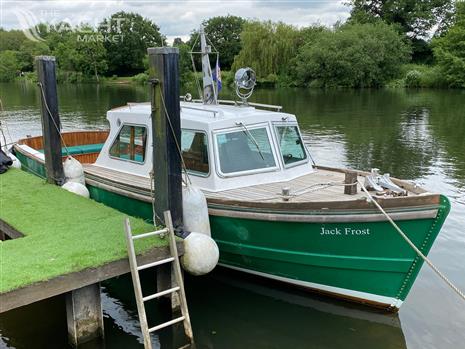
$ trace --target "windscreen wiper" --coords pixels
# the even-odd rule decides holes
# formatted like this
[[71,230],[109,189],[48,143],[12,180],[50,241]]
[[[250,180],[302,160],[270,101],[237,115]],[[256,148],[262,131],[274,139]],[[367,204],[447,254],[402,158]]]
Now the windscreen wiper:
[[257,149],[263,161],[265,161],[265,159],[263,154],[261,150],[257,141],[256,140],[245,125],[241,122],[239,122],[235,124],[238,125],[244,128],[244,131],[243,131],[247,136],[253,142]]

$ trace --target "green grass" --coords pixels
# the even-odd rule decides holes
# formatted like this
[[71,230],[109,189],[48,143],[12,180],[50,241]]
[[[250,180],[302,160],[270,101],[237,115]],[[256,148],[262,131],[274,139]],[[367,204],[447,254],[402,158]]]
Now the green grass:
[[[68,192],[54,185],[46,184],[43,180],[20,170],[11,169],[0,177],[0,218],[25,235],[21,238],[0,242],[0,293],[65,274],[103,265],[127,257],[123,226],[124,214],[111,208]],[[158,238],[149,238],[136,241],[136,249],[138,253],[146,251],[155,246],[165,246],[166,242]],[[154,230],[153,226],[139,219],[130,218],[133,233],[140,233]]]

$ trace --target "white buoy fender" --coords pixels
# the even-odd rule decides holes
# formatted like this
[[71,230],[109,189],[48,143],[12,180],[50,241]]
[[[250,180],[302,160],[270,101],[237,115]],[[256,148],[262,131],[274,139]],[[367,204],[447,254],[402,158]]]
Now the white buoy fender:
[[70,181],[69,181],[62,185],[62,188],[68,191],[84,197],[89,199],[90,195],[89,192],[85,185],[76,182]]
[[184,230],[192,232],[201,233],[211,237],[210,226],[207,203],[205,196],[201,190],[194,186],[190,185],[183,188],[182,192],[183,206],[183,218]]
[[68,181],[79,183],[85,186],[85,182],[84,171],[82,164],[77,160],[70,156],[69,155],[65,161],[64,160],[63,167],[64,173],[67,181],[70,182]]
[[21,169],[21,163],[17,157],[10,152],[7,152],[7,156],[13,161],[13,163],[10,167],[14,168]]
[[210,237],[201,233],[191,232],[184,240],[184,253],[181,259],[182,267],[188,272],[193,275],[203,275],[208,273],[214,269],[218,262],[219,258],[219,250],[215,241]]

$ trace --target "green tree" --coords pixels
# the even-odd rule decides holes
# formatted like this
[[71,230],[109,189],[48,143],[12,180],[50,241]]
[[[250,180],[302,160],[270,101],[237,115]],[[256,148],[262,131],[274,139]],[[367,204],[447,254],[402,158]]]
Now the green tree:
[[242,45],[242,49],[235,59],[232,68],[233,70],[247,66],[255,70],[258,78],[266,78],[271,75],[278,75],[287,73],[289,61],[296,55],[299,41],[299,30],[293,26],[282,23],[274,23],[270,21],[265,22],[255,21],[245,23],[243,31],[241,35]]
[[106,50],[103,44],[99,39],[99,33],[87,26],[81,28],[82,32],[74,32],[66,35],[66,39],[58,44],[54,54],[56,55],[58,63],[60,69],[66,71],[75,71],[80,72],[86,76],[94,76],[97,81],[99,80],[99,75],[103,73],[107,70],[107,63],[106,59],[107,55]]
[[33,71],[34,67],[34,60],[35,56],[44,55],[50,55],[50,50],[48,46],[45,42],[38,42],[29,40],[25,40],[22,44],[17,55],[19,63],[19,67],[21,71]]
[[395,25],[404,33],[411,37],[427,37],[434,28],[439,32],[444,31],[450,23],[453,16],[454,8],[454,0],[349,0],[346,4],[352,7],[351,12],[350,22],[365,23],[372,23],[378,19],[385,21],[386,23]]
[[444,36],[433,40],[434,54],[437,63],[444,75],[450,87],[458,87],[465,88],[465,2],[457,2],[456,15],[455,23]]
[[17,57],[17,52],[10,50],[5,50],[0,52],[0,81],[5,82],[13,81],[18,74],[20,67]]
[[380,22],[373,24],[361,24],[345,25],[332,31],[322,31],[314,41],[306,44],[300,48],[298,55],[294,61],[295,65],[294,73],[298,84],[326,87],[344,86],[357,88],[364,87],[375,87],[382,86],[388,81],[398,75],[400,66],[408,61],[410,51],[409,47],[398,33],[392,26]]
[[104,45],[107,51],[108,57],[109,72],[125,75],[130,73],[141,72],[144,70],[143,60],[147,52],[147,47],[160,46],[165,45],[165,37],[160,34],[159,27],[149,19],[145,19],[141,15],[133,13],[129,13],[121,11],[104,20],[99,26],[99,30],[103,37]]
[[0,51],[10,50],[13,51],[19,51],[21,46],[26,39],[26,38],[22,31],[18,30],[13,30],[7,31],[3,29],[0,29]]
[[[234,58],[241,50],[241,34],[245,21],[243,18],[236,16],[229,15],[227,16],[221,16],[213,17],[203,22],[204,30],[208,38],[219,53],[220,57],[220,62],[222,70],[229,70],[233,64]],[[198,30],[194,30],[188,43],[192,47],[195,41],[196,43],[193,51],[200,51],[200,43],[198,39]]]
[[191,49],[189,45],[186,44],[181,41],[175,41],[173,42],[173,46],[179,48],[179,64],[181,84],[185,84],[194,81],[194,77],[192,69],[192,64],[190,52]]

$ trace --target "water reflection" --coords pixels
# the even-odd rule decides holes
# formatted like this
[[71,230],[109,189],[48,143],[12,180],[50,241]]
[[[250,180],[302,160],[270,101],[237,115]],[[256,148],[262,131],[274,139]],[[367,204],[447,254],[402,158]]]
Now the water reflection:
[[[447,194],[452,202],[452,210],[430,253],[432,261],[461,288],[465,289],[464,267],[465,253],[465,238],[463,233],[465,209],[465,91],[405,90],[318,91],[283,89],[281,90],[257,90],[252,99],[259,102],[284,105],[284,110],[297,115],[306,141],[318,164],[365,169],[376,167],[394,176],[413,180],[433,191]],[[459,348],[465,343],[463,303],[424,266],[400,312],[401,326],[398,317],[389,317],[285,288],[277,285],[222,271],[205,278],[188,278],[187,287],[195,335],[203,348],[306,348],[311,347],[334,348],[345,347],[408,348]],[[59,85],[59,104],[64,130],[106,128],[105,114],[108,109],[130,102],[148,100],[147,88],[140,86]],[[57,298],[0,316],[0,348],[65,348],[66,339],[63,299]],[[107,348],[141,348],[132,290],[128,277],[106,283],[103,295]],[[0,84],[0,94],[5,110],[0,119],[7,123],[14,139],[41,132],[38,88],[32,84]],[[234,97],[232,91],[223,91],[222,99]]]
[[[187,277],[186,287],[197,348],[221,349],[238,348],[355,348],[407,348],[398,315],[385,314],[316,296],[273,282],[220,268],[210,275],[203,277]],[[64,308],[64,297],[56,297],[49,300],[6,313],[0,317],[0,329],[5,348],[68,348],[67,344]],[[91,343],[82,347],[86,349],[107,348],[123,349],[142,348],[143,344],[137,318],[137,312],[129,274],[105,283],[102,289],[102,301],[104,314],[105,344]],[[171,347],[154,335],[154,348],[167,348]],[[145,286],[154,280],[146,274],[144,278]],[[149,309],[149,316],[153,317],[155,308]]]

